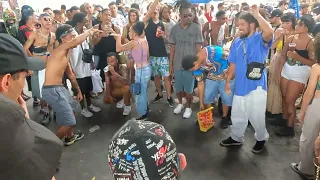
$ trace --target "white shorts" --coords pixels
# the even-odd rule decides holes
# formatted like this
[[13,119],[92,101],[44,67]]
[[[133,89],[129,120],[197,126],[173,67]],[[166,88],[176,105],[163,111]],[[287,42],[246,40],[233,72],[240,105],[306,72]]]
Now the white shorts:
[[303,66],[299,66],[297,65],[291,66],[286,62],[284,65],[283,70],[282,68],[281,76],[286,79],[289,80],[295,81],[303,84],[307,84],[310,74],[310,67],[305,65]]

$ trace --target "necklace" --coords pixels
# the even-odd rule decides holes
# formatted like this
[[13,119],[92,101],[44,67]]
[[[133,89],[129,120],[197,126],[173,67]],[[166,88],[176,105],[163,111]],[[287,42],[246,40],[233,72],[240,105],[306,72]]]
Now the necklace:
[[[39,30],[40,33],[44,38],[48,39],[48,37],[44,35],[43,34],[41,30]],[[50,32],[49,33],[50,35]]]

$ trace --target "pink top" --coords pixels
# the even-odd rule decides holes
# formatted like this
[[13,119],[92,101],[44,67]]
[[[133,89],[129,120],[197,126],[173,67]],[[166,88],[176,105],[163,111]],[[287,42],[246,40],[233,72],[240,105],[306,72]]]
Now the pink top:
[[134,48],[129,51],[128,56],[129,58],[130,56],[132,60],[133,59],[137,67],[143,67],[145,63],[146,64],[150,64],[148,62],[148,51],[149,51],[147,42],[145,40],[145,46],[143,46],[143,42],[142,42],[139,40],[137,40],[139,47],[135,49]]

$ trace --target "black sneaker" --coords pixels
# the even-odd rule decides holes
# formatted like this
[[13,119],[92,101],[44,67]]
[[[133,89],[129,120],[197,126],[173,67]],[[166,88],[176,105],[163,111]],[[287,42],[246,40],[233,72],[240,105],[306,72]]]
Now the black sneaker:
[[40,106],[40,100],[36,98],[34,98],[33,104],[34,108],[36,106]]
[[240,146],[243,144],[240,142],[238,142],[234,140],[230,137],[228,139],[224,140],[219,144],[224,147],[236,146]]
[[285,127],[281,127],[275,131],[275,134],[278,136],[282,136],[286,137],[291,136],[292,138],[295,134],[294,129],[294,127],[290,127],[286,126]]
[[257,141],[255,145],[252,149],[251,151],[256,154],[261,153],[263,151],[264,147],[264,145],[266,141]]
[[148,119],[148,113],[146,113],[146,114],[138,118],[135,119],[138,120],[143,121]]
[[172,98],[171,96],[168,100],[167,98],[167,101],[169,105],[169,107],[173,108],[174,107],[174,103]]
[[229,122],[229,121],[226,117],[222,117],[220,124],[220,128],[223,129],[224,129],[228,128]]
[[49,112],[45,112],[43,116],[43,118],[41,122],[40,123],[40,124],[45,126],[46,125],[50,123],[51,118]]
[[291,163],[291,167],[293,171],[300,175],[302,177],[304,178],[302,179],[311,179],[309,180],[313,179],[312,180],[316,178],[312,175],[309,175],[304,173],[299,170],[299,164],[297,163]]
[[75,141],[77,141],[81,140],[84,136],[84,134],[82,133],[75,133],[74,135]]
[[154,100],[155,103],[158,102],[163,99],[163,96],[160,96],[158,93]]

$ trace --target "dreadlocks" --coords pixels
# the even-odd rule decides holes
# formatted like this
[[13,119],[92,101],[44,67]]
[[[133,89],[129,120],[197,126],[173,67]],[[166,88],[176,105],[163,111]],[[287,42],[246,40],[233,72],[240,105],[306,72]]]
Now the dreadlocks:
[[188,2],[188,0],[178,0],[175,2],[175,6],[173,6],[177,9],[179,9],[179,13],[182,14],[182,11],[185,9],[191,8],[191,3]]

